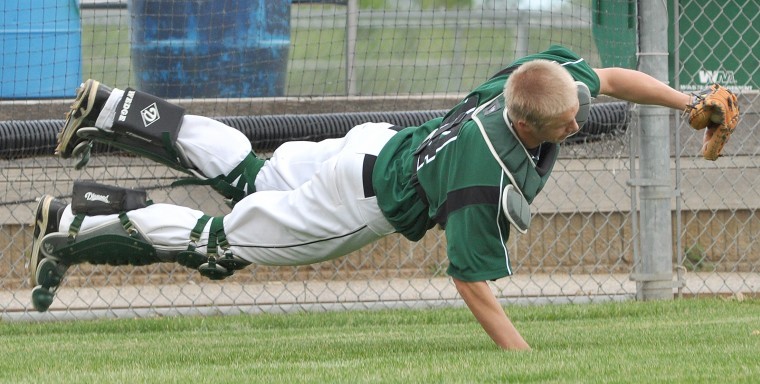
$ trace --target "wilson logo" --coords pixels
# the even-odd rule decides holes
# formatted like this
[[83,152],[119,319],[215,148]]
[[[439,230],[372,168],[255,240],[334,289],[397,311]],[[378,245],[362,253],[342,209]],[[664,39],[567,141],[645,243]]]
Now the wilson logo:
[[141,110],[141,114],[144,126],[146,127],[150,125],[160,119],[160,115],[156,103],[154,103]]

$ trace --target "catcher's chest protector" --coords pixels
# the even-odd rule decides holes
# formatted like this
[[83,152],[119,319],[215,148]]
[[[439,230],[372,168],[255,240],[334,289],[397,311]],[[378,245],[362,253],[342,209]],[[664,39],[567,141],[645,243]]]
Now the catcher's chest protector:
[[540,147],[539,161],[535,164],[526,149],[517,137],[508,121],[507,113],[504,103],[504,96],[500,95],[479,107],[472,115],[472,119],[478,126],[493,156],[510,179],[513,184],[530,203],[544,186],[556,160],[559,150],[558,144],[546,143]]

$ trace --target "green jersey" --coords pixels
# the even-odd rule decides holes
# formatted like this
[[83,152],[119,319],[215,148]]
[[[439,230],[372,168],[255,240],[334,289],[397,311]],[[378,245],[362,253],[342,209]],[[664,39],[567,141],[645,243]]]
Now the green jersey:
[[[509,184],[516,184],[530,203],[547,181],[557,155],[558,145],[542,145],[538,162],[534,162],[504,120],[503,87],[510,74],[504,73],[494,77],[478,87],[444,117],[431,120],[420,126],[405,128],[393,137],[380,152],[373,173],[373,183],[379,205],[385,216],[398,232],[413,241],[421,239],[427,230],[438,224],[445,230],[449,263],[448,274],[463,281],[480,281],[497,279],[512,274],[506,243],[510,233],[510,227],[501,206],[503,189]],[[599,93],[599,80],[592,68],[580,57],[564,47],[552,46],[549,50],[517,60],[510,67],[535,59],[544,59],[557,62],[564,66],[576,80],[587,84],[593,97]],[[446,117],[460,114],[463,105],[472,106],[466,102],[475,100],[476,109],[471,119],[467,119],[449,129],[437,130]]]

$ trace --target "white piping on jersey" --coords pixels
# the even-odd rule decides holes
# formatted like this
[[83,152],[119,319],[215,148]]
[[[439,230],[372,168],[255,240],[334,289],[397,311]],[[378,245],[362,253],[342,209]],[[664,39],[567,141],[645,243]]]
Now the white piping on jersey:
[[[512,185],[514,186],[517,191],[524,195],[513,176],[499,156],[485,131],[483,124],[477,116],[478,113],[487,106],[494,102],[498,97],[498,96],[480,106],[472,115],[472,119],[477,125],[492,155],[510,180]],[[506,124],[514,135],[515,134],[508,119],[503,117]],[[525,148],[520,141],[521,145],[525,151]],[[506,115],[506,107],[505,105],[504,110]],[[530,159],[529,154],[528,157]]]
[[562,63],[559,64],[562,66],[577,64],[584,61],[584,59],[582,58],[579,59],[575,61]]
[[502,201],[503,203],[503,194],[505,189],[504,182],[504,174],[502,172],[500,182],[500,191],[498,207],[496,218],[496,225],[498,229],[500,239],[504,252],[505,260],[505,264],[508,274],[512,276],[512,271],[510,265],[509,256],[509,252],[506,243],[506,239],[503,238],[501,227],[499,223],[499,213],[503,212]]
[[[436,148],[434,156],[430,157],[427,155],[421,159],[422,161],[418,160],[416,166],[417,172],[425,165],[435,160],[437,153],[443,149],[447,145],[457,140],[458,135],[450,138],[441,145]],[[446,136],[452,133],[449,131],[441,132],[441,136]],[[435,133],[435,130],[431,134]]]

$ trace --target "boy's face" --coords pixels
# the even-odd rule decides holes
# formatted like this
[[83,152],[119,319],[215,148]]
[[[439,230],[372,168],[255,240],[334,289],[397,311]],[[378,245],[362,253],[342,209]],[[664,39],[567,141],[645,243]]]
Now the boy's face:
[[558,144],[579,131],[579,127],[575,118],[580,106],[576,106],[557,116],[551,119],[541,128],[535,128],[532,130],[535,138],[541,142],[549,142]]

